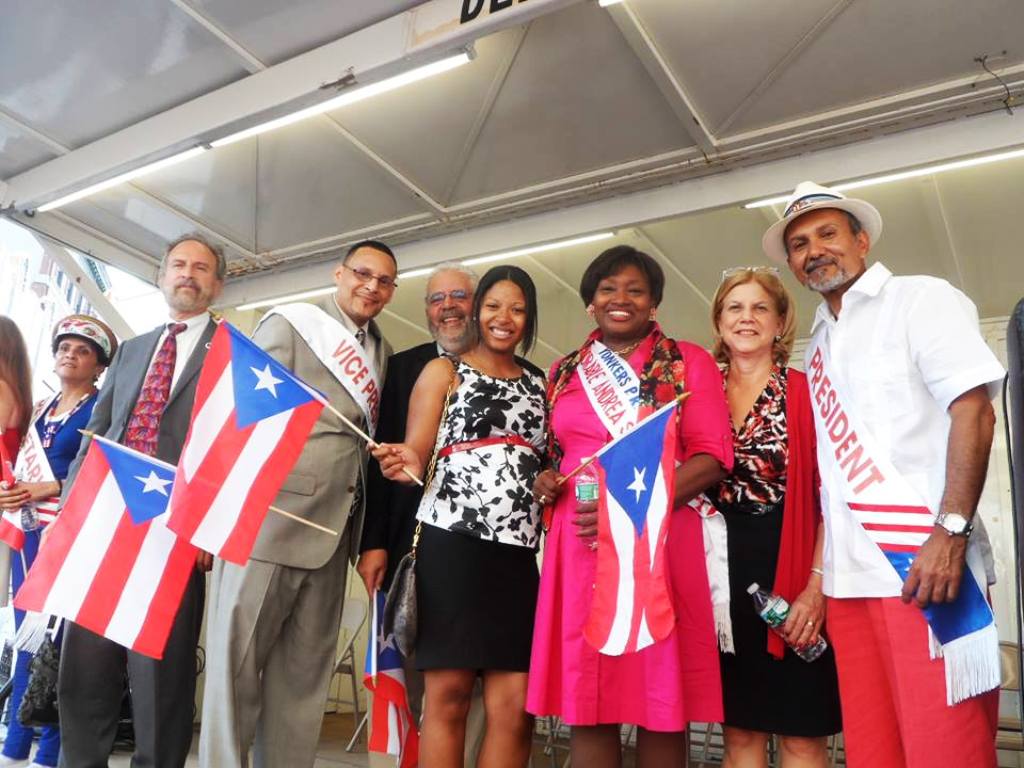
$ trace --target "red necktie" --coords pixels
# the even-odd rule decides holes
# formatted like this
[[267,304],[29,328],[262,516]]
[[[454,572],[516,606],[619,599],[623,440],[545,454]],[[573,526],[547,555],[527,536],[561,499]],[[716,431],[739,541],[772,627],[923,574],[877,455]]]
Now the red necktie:
[[160,422],[170,394],[177,353],[176,336],[187,328],[186,323],[170,323],[166,336],[150,366],[145,378],[134,409],[127,425],[124,440],[125,445],[151,456],[156,455]]

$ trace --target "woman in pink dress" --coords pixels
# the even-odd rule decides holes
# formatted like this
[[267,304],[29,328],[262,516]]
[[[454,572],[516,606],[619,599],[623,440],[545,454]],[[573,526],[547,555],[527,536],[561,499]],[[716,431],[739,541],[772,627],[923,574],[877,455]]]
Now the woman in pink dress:
[[[621,765],[620,723],[637,725],[638,766],[682,766],[686,764],[685,732],[688,721],[722,721],[722,706],[717,643],[699,514],[685,503],[726,476],[732,465],[732,441],[720,373],[709,353],[694,344],[668,339],[653,319],[665,285],[663,271],[653,258],[629,246],[618,246],[604,252],[585,270],[579,293],[598,327],[581,348],[555,364],[549,384],[552,468],[540,474],[533,490],[539,502],[553,506],[543,561],[526,706],[535,715],[556,715],[571,726],[571,763],[592,768]],[[596,516],[593,502],[577,503],[571,481],[559,481],[611,439],[615,426],[613,413],[597,414],[593,357],[611,350],[636,374],[640,400],[640,416],[688,392],[679,411],[675,503],[669,524],[666,560],[675,625],[666,637],[639,651],[616,656],[599,654],[583,635],[594,588],[596,563]]]

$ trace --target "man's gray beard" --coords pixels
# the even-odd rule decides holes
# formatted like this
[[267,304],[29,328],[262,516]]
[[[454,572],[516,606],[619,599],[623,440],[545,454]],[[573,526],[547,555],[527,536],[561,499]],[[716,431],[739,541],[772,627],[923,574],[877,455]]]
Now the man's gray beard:
[[431,334],[437,344],[438,344],[448,353],[454,355],[460,355],[468,351],[474,340],[473,328],[471,324],[467,321],[464,331],[457,336],[451,337],[447,337],[441,334],[438,327],[430,327]]
[[808,277],[808,286],[813,290],[820,293],[828,293],[846,284],[850,279],[848,273],[841,267],[837,267],[837,269],[831,277],[826,279],[817,279],[812,275]]

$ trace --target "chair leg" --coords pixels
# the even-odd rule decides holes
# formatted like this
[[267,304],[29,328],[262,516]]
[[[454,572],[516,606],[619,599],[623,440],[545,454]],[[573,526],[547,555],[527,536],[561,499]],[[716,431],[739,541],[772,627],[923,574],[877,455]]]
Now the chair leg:
[[366,726],[368,721],[369,714],[368,712],[364,714],[359,722],[353,735],[346,747],[346,752],[351,752],[361,733]]
[[360,719],[360,709],[358,699],[358,692],[355,667],[355,660],[353,656],[352,661],[352,670],[350,677],[353,700],[353,709],[354,723],[359,723]]

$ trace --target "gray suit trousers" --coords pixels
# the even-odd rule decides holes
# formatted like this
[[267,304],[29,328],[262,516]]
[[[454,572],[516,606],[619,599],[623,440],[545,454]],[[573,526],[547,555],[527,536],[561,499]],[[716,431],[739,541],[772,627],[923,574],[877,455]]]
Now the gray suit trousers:
[[324,566],[311,570],[252,560],[244,567],[218,560],[214,565],[207,635],[207,667],[200,739],[200,765],[209,768],[247,767],[249,747],[253,744],[255,768],[304,768],[313,766],[333,667],[345,590],[351,534],[347,529],[336,551]]

